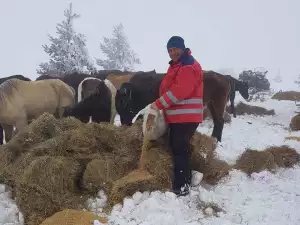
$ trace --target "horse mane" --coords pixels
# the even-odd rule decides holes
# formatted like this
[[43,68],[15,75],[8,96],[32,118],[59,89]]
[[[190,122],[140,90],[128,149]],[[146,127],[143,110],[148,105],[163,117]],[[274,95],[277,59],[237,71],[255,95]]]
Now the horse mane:
[[110,80],[106,79],[105,78],[104,82],[109,89],[110,89],[112,93],[116,93],[116,88],[115,87]]
[[153,71],[148,71],[150,72],[139,72],[133,75],[128,82],[135,84],[137,88],[144,89],[148,89],[159,88],[159,86],[164,76],[164,74],[157,74],[157,73]]
[[36,81],[40,80],[51,79],[59,79],[59,77],[52,76],[50,75],[44,74],[36,78]]
[[0,78],[0,84],[6,81],[6,80],[13,79],[17,79],[27,81],[31,81],[31,79],[26,77],[22,75],[17,74],[19,75],[14,75],[6,77]]
[[104,81],[100,79],[95,77],[87,77],[85,78],[79,83],[78,88],[78,96],[77,100],[78,98],[78,104],[82,99],[82,86],[85,81],[89,80],[93,80]]
[[75,90],[72,86],[68,85],[69,87],[72,91],[75,97],[76,94],[76,91]]
[[134,72],[123,70],[125,71],[117,70],[99,70],[96,72],[91,73],[91,75],[100,79],[103,80],[107,79],[107,76],[112,74],[113,75],[123,76],[122,75],[134,74]]
[[20,80],[16,78],[11,78],[13,79],[9,79],[0,84],[0,104],[2,108],[5,104],[7,99],[7,97],[11,97],[13,95],[13,91],[14,89],[17,90],[17,86],[20,81]]

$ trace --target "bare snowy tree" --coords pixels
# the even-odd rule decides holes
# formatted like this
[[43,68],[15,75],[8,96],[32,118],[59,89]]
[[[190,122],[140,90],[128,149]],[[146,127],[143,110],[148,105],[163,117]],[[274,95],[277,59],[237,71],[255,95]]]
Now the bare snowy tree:
[[140,60],[135,52],[131,48],[124,32],[124,28],[121,22],[119,25],[113,27],[113,37],[111,38],[103,37],[103,43],[100,43],[100,48],[102,52],[106,55],[107,59],[104,60],[100,59],[96,59],[97,64],[105,69],[110,70],[117,70],[132,71],[135,64],[141,64]]
[[64,11],[65,20],[57,24],[57,31],[58,37],[53,37],[49,35],[49,38],[51,42],[50,48],[48,45],[43,45],[44,51],[50,55],[50,61],[39,65],[40,69],[36,70],[38,74],[46,74],[54,76],[61,76],[67,73],[80,72],[95,72],[96,70],[94,63],[90,57],[85,43],[86,41],[84,34],[76,33],[73,26],[73,21],[81,16],[72,12],[72,3],[70,3],[69,7],[70,8]]

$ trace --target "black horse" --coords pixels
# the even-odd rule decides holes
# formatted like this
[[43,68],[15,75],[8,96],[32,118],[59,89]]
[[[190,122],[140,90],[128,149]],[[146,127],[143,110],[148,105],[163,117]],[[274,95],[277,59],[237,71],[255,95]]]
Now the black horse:
[[111,112],[111,108],[112,100],[111,102],[112,95],[110,90],[103,81],[100,81],[94,91],[87,97],[83,99],[78,103],[71,107],[66,109],[63,115],[65,117],[72,116],[78,119],[82,122],[85,123],[89,122],[89,118],[92,117],[93,122],[98,122],[96,123],[105,122],[110,122]]
[[[132,120],[138,112],[154,101],[159,97],[159,86],[165,74],[158,74],[154,71],[150,72],[140,72],[133,75],[129,81],[122,84],[116,94],[115,101],[117,113],[120,115],[121,125],[132,125]],[[230,90],[230,84],[228,79],[224,76],[213,71],[205,71],[203,79],[204,85],[204,104],[206,104],[212,114],[214,125],[212,136],[217,138],[218,141],[221,141],[222,132],[224,124],[224,120],[223,116],[228,97]]]
[[[26,81],[30,81],[32,80],[22,75],[13,75],[11,76],[0,78],[0,85],[7,80],[15,78],[16,79],[18,79]],[[0,144],[3,145],[3,138],[4,140],[3,133],[3,128],[1,124],[0,126]]]
[[132,125],[132,120],[138,112],[144,108],[150,103],[156,100],[159,96],[159,87],[164,75],[165,74],[158,74],[154,71],[149,72],[137,72],[134,76],[130,78],[129,82],[124,82],[119,89],[116,94],[115,99],[116,110],[120,116],[121,124],[124,125]]
[[236,117],[236,113],[234,104],[235,94],[236,91],[240,91],[239,92],[244,99],[247,100],[249,97],[249,87],[247,82],[242,81],[238,80],[235,78],[229,75],[224,75],[229,79],[230,83],[230,91],[229,96],[231,111],[230,113],[233,114],[234,117]]

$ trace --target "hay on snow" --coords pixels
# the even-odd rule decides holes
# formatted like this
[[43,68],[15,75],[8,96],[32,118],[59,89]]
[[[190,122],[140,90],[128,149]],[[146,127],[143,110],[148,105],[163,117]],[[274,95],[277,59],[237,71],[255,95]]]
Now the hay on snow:
[[292,91],[286,91],[284,92],[279,92],[275,93],[272,97],[272,99],[278,100],[282,100],[299,101],[300,99],[300,92]]
[[[122,177],[137,166],[139,157],[142,137],[141,127],[140,123],[129,128],[117,127],[106,123],[94,124],[96,123],[84,124],[75,119],[67,118],[57,120],[52,115],[45,113],[14,137],[10,142],[5,145],[1,146],[0,157],[0,180],[14,188],[13,192],[18,200],[17,202],[25,216],[26,223],[31,224],[39,224],[39,222],[54,213],[65,208],[71,208],[76,209],[81,207],[81,203],[89,196],[94,194],[96,184],[107,182],[107,177],[102,175],[110,172],[108,183],[112,183],[116,179]],[[95,169],[93,160],[104,160],[110,166],[105,168]],[[90,187],[90,180],[99,182]],[[92,176],[90,168],[94,171]],[[109,159],[114,159],[110,163]]]
[[[240,102],[235,106],[236,114],[237,115],[241,115],[250,114],[259,116],[268,115],[275,115],[275,113],[274,109],[269,110],[259,106],[254,106],[246,104],[242,102]],[[230,112],[231,110],[230,106],[227,106],[226,109],[227,112]]]
[[300,130],[300,114],[298,114],[293,117],[292,118],[289,125],[291,130],[293,131],[297,131]]
[[235,166],[235,168],[240,170],[244,172],[249,175],[255,172],[257,173],[262,171],[265,170],[273,171],[276,167],[274,156],[269,152],[255,150],[247,149],[237,160]]
[[266,152],[270,152],[274,157],[275,162],[277,165],[277,166],[285,168],[290,168],[300,162],[300,155],[296,150],[285,145],[281,145],[283,146],[276,146],[265,149]]
[[[160,140],[149,142],[141,157],[140,167],[119,180],[115,181],[109,197],[112,205],[119,203],[127,196],[131,196],[137,191],[141,191],[145,190],[149,191],[158,190],[168,190],[171,188],[173,176],[173,163],[170,151],[165,144],[160,143],[166,141],[164,136]],[[210,174],[216,180],[222,179],[219,174],[211,174],[211,170],[208,169],[210,162],[213,157],[213,151],[215,150],[216,144],[215,139],[206,135],[196,132],[192,139],[191,146],[192,144],[191,153],[191,169]]]
[[[26,223],[36,224],[47,217],[65,208],[71,208],[76,209],[81,207],[83,201],[103,188],[113,199],[120,200],[120,196],[125,196],[129,193],[132,194],[144,187],[146,191],[171,187],[172,171],[172,161],[166,137],[152,143],[145,156],[146,170],[141,173],[134,173],[139,165],[143,137],[141,122],[136,122],[132,127],[118,127],[105,123],[96,124],[94,123],[84,124],[75,119],[67,118],[57,120],[52,115],[45,113],[18,134],[8,143],[2,147],[0,167],[0,179],[12,185],[22,212],[25,216]],[[208,137],[198,138],[194,142],[192,162],[195,167],[199,167],[199,163],[206,162],[202,155],[196,151],[203,151],[205,156],[215,149],[215,139]],[[122,185],[128,175],[130,179]],[[200,143],[203,138],[205,146]],[[114,197],[115,189],[118,195]]]
[[[73,209],[83,208],[83,202],[102,188],[109,196],[109,206],[122,202],[125,197],[133,194],[137,191],[165,190],[171,188],[173,172],[172,158],[168,144],[167,135],[156,141],[151,141],[141,158],[141,149],[143,144],[142,127],[141,122],[137,121],[130,127],[119,127],[106,123],[95,124],[97,123],[84,124],[75,119],[67,118],[58,120],[48,114],[44,114],[18,134],[6,145],[1,146],[0,155],[0,181],[12,185],[16,197],[27,224],[35,225],[53,214],[66,208]],[[216,139],[196,132],[192,138],[191,159],[191,169],[204,173],[204,181],[211,184],[215,184],[226,175],[232,167],[215,157],[214,151],[216,147]],[[299,161],[299,155],[293,150],[285,147],[275,150],[273,148],[263,152],[248,150],[240,157],[235,167],[239,168],[247,173],[257,172],[266,169],[273,169],[276,165],[288,167]],[[140,168],[140,162],[144,164]]]
[[295,165],[300,162],[300,154],[296,150],[285,145],[277,146],[269,147],[262,151],[247,149],[238,159],[234,167],[241,170],[249,175],[254,172],[260,172],[264,170],[268,170],[272,172],[278,167],[287,168],[293,167]]
[[56,213],[52,216],[48,218],[39,225],[89,225],[93,224],[94,220],[97,220],[102,223],[106,224],[108,220],[107,218],[103,217],[96,216],[95,214],[91,212],[80,211],[78,210],[66,209],[64,210]]
[[294,140],[300,142],[300,137],[296,136],[287,136],[286,135],[285,140]]

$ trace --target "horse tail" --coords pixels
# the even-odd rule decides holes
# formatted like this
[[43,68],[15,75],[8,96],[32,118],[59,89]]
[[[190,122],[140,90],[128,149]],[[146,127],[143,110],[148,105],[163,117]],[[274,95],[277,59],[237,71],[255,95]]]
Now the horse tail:
[[79,84],[78,87],[78,91],[77,102],[79,103],[82,99],[82,88],[83,84],[86,80],[90,80],[92,79],[102,81],[104,81],[100,79],[95,77],[88,77],[84,78]]
[[106,79],[104,81],[105,84],[109,89],[111,93],[111,114],[110,123],[113,124],[114,122],[115,117],[117,113],[116,114],[115,99],[116,93],[117,91],[115,87],[110,80]]

